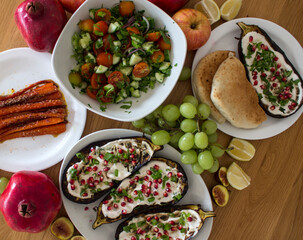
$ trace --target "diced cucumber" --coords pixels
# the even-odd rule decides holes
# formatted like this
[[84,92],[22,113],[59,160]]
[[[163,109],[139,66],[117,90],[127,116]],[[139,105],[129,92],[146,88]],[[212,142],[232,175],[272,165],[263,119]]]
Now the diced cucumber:
[[142,61],[142,58],[137,54],[135,53],[131,55],[129,63],[132,67],[133,66],[138,63]]
[[79,40],[80,46],[84,49],[88,47],[91,40],[91,38],[89,34],[90,33],[83,33],[85,34],[81,34],[81,39]]
[[124,98],[126,98],[128,96],[126,90],[124,88],[119,91],[119,95],[120,95]]
[[114,46],[121,47],[122,44],[121,41],[117,40],[115,41],[113,41]]
[[96,10],[94,9],[90,9],[89,12],[90,18],[94,20],[95,18],[95,14]]
[[161,71],[167,70],[170,66],[172,64],[169,62],[162,62],[159,68],[160,72]]
[[123,67],[125,68],[121,68],[120,70],[123,74],[127,76],[131,74],[133,69],[133,67]]
[[80,64],[77,64],[72,70],[72,71],[77,72],[81,71],[80,70]]
[[154,46],[153,42],[145,42],[142,46],[143,49],[147,51],[148,51]]
[[139,87],[139,82],[137,81],[133,81],[130,83],[130,87],[131,86],[136,89],[140,88]]
[[159,72],[156,72],[155,75],[157,81],[161,83],[164,81],[164,74]]
[[132,79],[136,81],[139,81],[143,79],[141,78],[135,77],[132,73]]
[[96,59],[93,54],[89,53],[85,56],[85,62],[88,63],[96,63]]
[[96,67],[95,72],[98,74],[105,73],[108,69],[108,67],[102,65],[98,65],[100,66]]
[[126,98],[122,97],[124,96],[118,95],[115,101],[117,103],[118,103],[124,100]]
[[127,66],[128,65],[127,60],[126,58],[122,58],[122,64],[123,66]]
[[115,88],[114,87],[112,84],[106,84],[104,87],[104,89],[106,92]]
[[117,22],[113,23],[110,23],[108,30],[108,33],[113,33],[120,29],[121,25],[120,27],[120,24]]
[[132,40],[137,42],[141,44],[146,40],[144,38],[137,35],[132,35],[131,38]]
[[113,57],[113,65],[115,65],[119,63],[120,59],[120,57],[114,54]]
[[141,95],[139,90],[137,89],[132,91],[131,90],[131,95],[134,97],[139,98]]

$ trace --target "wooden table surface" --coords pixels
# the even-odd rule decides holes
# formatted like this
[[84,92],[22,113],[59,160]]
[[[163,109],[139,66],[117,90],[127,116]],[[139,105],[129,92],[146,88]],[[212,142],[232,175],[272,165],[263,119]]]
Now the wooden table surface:
[[[209,239],[284,239],[303,239],[303,165],[303,145],[302,141],[303,131],[303,117],[300,117],[294,125],[279,135],[265,140],[251,141],[256,149],[256,156],[249,162],[237,162],[251,178],[251,185],[242,191],[230,188],[230,200],[227,206],[221,208],[213,205],[217,216],[214,220],[212,231]],[[269,20],[285,28],[303,45],[303,0],[278,0],[274,1],[268,0],[256,0],[252,1],[244,0],[238,17],[255,17]],[[16,7],[20,4],[21,0],[1,0],[2,4],[0,11],[0,52],[14,48],[27,46],[17,28],[13,18]],[[134,129],[130,123],[116,121],[104,118],[88,111],[87,120],[83,136],[98,130],[113,128],[125,128]],[[0,240],[44,240],[57,239],[51,234],[49,229],[39,234],[20,233],[12,231],[6,224],[2,215],[0,213]],[[191,94],[190,80],[186,82],[179,82],[166,102],[180,103],[185,95]],[[58,186],[58,177],[61,161],[56,165],[43,171],[51,177]],[[201,174],[208,188],[211,189],[217,182],[214,174],[205,172]],[[227,146],[231,137],[219,131],[219,141],[223,146]],[[220,160],[220,164],[227,166],[234,161],[225,154]],[[187,53],[186,66],[191,66],[195,51]],[[0,170],[0,176],[9,177],[13,174]],[[190,0],[186,7],[193,7],[198,0]],[[212,26],[213,29],[225,21],[221,20]],[[59,216],[66,215],[63,206]],[[220,7],[224,0],[215,0]],[[101,237],[99,239],[106,240]]]

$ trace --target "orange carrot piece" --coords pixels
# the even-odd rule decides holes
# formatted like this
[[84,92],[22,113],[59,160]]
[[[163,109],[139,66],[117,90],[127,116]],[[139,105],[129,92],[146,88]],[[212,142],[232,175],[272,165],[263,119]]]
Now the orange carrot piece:
[[62,93],[59,91],[52,93],[48,95],[42,96],[37,97],[39,98],[34,98],[26,102],[29,103],[38,102],[42,101],[49,100],[61,99],[62,97]]

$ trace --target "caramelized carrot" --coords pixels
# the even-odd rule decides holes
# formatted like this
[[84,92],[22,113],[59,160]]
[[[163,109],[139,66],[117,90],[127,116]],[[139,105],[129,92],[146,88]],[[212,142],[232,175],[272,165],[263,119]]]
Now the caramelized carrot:
[[48,95],[42,96],[37,97],[39,98],[34,98],[26,102],[28,103],[39,102],[39,101],[42,102],[40,101],[50,100],[61,99],[62,97],[62,93],[59,91],[52,93]]

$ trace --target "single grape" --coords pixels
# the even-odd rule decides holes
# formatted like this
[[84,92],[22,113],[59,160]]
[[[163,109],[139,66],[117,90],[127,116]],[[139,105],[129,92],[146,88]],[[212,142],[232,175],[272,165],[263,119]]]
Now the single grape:
[[141,130],[145,133],[151,135],[152,135],[152,133],[156,131],[156,126],[153,124],[146,124]]
[[201,119],[204,120],[208,118],[210,114],[210,108],[207,104],[201,103],[200,103],[197,108],[198,113]]
[[193,163],[197,162],[197,154],[195,150],[191,149],[191,150],[186,151],[181,154],[181,162],[185,164],[195,164]]
[[200,153],[199,153],[198,157],[198,161],[200,165],[202,168],[207,170],[211,168],[213,166],[214,160],[212,155],[210,151],[208,150],[206,150],[204,151]]
[[180,138],[180,137],[184,135],[184,132],[180,131],[174,131],[170,133],[171,138],[170,140],[170,144],[174,146],[176,146],[177,149],[178,147],[178,142]]
[[180,117],[180,113],[179,109],[176,105],[172,104],[167,104],[169,105],[164,106],[162,110],[162,114],[164,118],[167,121],[171,121],[169,122],[175,121]]
[[197,174],[201,174],[204,170],[197,161],[196,163],[192,164],[192,169],[193,173]]
[[153,113],[152,113],[155,118],[159,118],[162,117],[162,111],[163,107],[161,104],[156,110],[155,109]]
[[214,159],[214,161],[213,165],[210,169],[206,170],[211,173],[214,173],[218,171],[219,167],[219,161],[216,159]]
[[154,113],[151,113],[146,116],[145,117],[146,120],[150,122],[155,122],[156,120],[156,119],[153,114]]
[[189,149],[193,148],[194,144],[194,135],[191,133],[186,133],[182,136],[181,136],[178,142],[178,147],[179,145],[180,150],[184,151],[191,150]]
[[192,118],[194,118],[197,113],[197,109],[193,104],[186,102],[187,103],[182,103],[180,106],[180,112],[183,117],[191,119]]
[[222,156],[224,156],[222,155],[226,152],[225,151],[221,145],[217,144],[215,145],[211,145],[210,147],[211,155],[212,153],[213,157],[218,158]]
[[185,119],[181,122],[180,127],[180,129],[185,132],[194,132],[197,128],[197,122],[195,120],[191,119]]
[[194,140],[195,144],[198,148],[203,149],[207,147],[208,145],[208,137],[206,133],[202,132],[199,132],[195,134],[195,136]]
[[217,132],[214,133],[208,136],[208,140],[210,144],[216,143],[217,142],[217,138],[218,138]]
[[182,70],[178,80],[180,81],[184,81],[188,80],[191,76],[191,69],[189,67],[185,66],[184,66]]
[[191,95],[188,95],[184,97],[183,102],[183,103],[187,102],[192,104],[196,107],[197,107],[199,103],[198,102],[197,98]]
[[0,194],[2,194],[6,187],[9,181],[6,177],[1,177],[0,180]]
[[159,130],[159,131],[154,132],[151,137],[151,142],[152,140],[153,144],[158,145],[164,145],[168,143],[169,143],[170,139],[171,138],[169,133],[167,131],[163,130]]
[[212,120],[207,120],[203,122],[201,128],[202,126],[202,131],[206,133],[208,135],[214,134],[215,133],[217,129],[217,125],[216,122],[215,122]]
[[143,128],[145,125],[145,119],[142,119],[134,121],[133,120],[132,124],[134,127],[139,128]]

